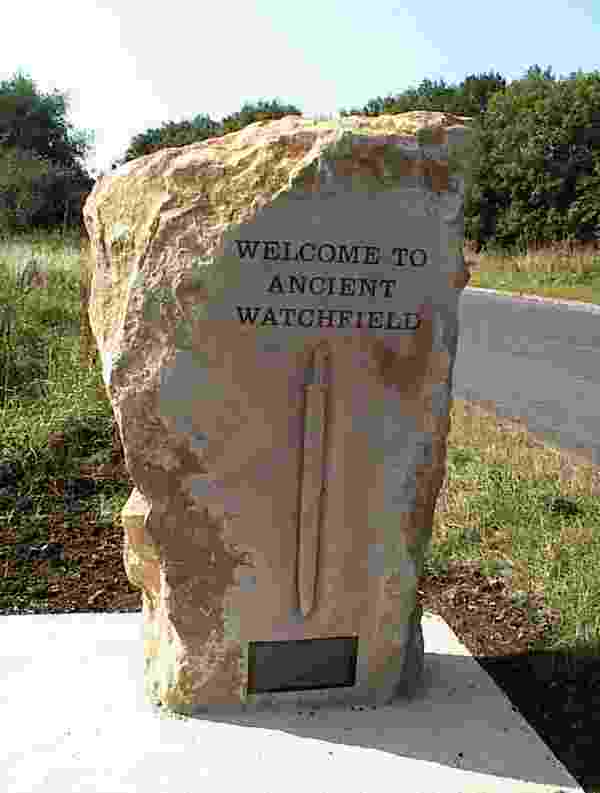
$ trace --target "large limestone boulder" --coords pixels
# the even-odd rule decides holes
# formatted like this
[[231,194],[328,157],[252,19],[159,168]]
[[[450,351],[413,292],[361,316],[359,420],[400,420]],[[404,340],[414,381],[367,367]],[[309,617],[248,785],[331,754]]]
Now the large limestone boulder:
[[382,701],[417,690],[423,671],[423,646],[416,589],[444,471],[459,294],[468,279],[463,260],[463,188],[460,147],[466,141],[466,118],[418,112],[317,123],[294,116],[254,124],[226,136],[138,158],[97,183],[83,210],[91,248],[90,322],[102,361],[104,381],[120,431],[128,469],[136,486],[123,512],[125,566],[130,581],[142,589],[146,694],[171,709],[187,713],[206,706],[240,706],[279,701]]

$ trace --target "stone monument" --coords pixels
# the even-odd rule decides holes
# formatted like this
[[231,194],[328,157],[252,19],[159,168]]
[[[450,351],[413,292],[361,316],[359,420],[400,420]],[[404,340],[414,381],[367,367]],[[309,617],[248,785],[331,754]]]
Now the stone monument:
[[92,254],[89,317],[102,362],[105,385],[121,435],[127,467],[136,486],[123,510],[124,560],[129,580],[143,592],[145,680],[147,698],[181,714],[283,703],[388,703],[394,696],[414,694],[422,679],[424,652],[416,588],[432,526],[435,503],[444,476],[459,296],[468,279],[463,258],[463,148],[466,118],[419,112],[314,122],[295,116],[251,124],[240,131],[182,147],[164,149],[126,164],[97,183],[83,210]]

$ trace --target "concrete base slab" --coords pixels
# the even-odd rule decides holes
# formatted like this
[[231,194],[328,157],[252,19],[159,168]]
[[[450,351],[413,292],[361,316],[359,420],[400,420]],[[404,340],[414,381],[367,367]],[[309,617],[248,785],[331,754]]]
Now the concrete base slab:
[[143,700],[143,667],[142,614],[1,615],[0,696],[3,736],[0,746],[0,788],[8,793],[182,793],[205,789],[215,793],[239,789],[251,793],[323,791],[327,793],[378,793],[392,786],[418,793],[554,793],[583,790],[576,782],[440,617],[424,613],[426,684],[412,700],[398,699],[383,708],[342,707],[302,708],[288,706],[248,714],[174,717]]

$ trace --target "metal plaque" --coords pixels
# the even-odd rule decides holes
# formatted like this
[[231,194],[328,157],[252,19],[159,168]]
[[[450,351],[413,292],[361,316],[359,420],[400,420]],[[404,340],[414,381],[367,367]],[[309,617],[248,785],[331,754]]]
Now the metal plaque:
[[281,691],[295,691],[353,686],[356,681],[356,667],[358,644],[358,637],[339,638],[335,637],[292,641],[249,642],[248,694],[254,694]]

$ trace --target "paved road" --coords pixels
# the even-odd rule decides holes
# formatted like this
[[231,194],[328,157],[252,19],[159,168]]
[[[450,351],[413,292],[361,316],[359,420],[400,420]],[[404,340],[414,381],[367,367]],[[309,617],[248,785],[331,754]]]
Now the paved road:
[[483,290],[465,288],[459,307],[460,332],[454,375],[453,396],[473,402],[489,401],[495,403],[497,414],[504,417],[515,417],[524,421],[529,431],[538,434],[553,445],[572,450],[580,450],[593,464],[600,465],[600,307],[520,299]]

